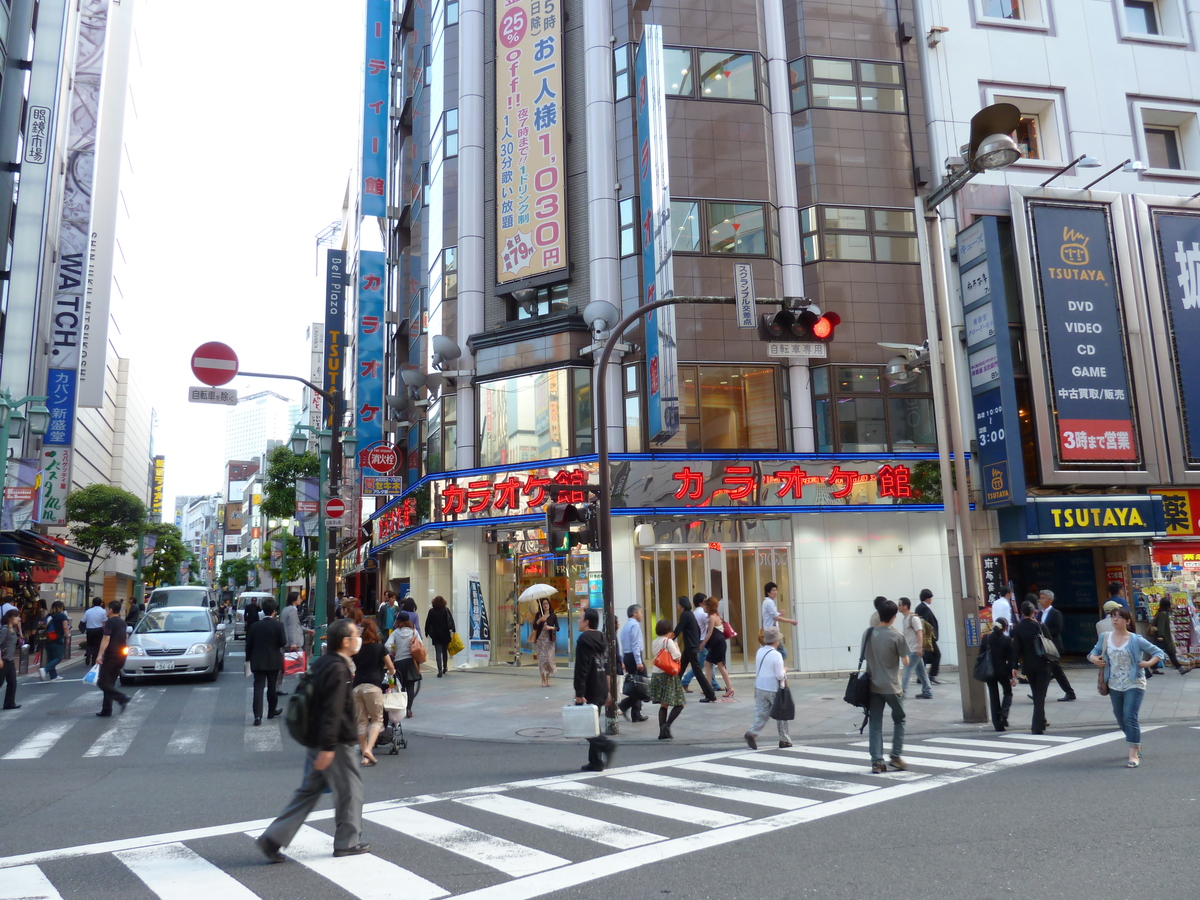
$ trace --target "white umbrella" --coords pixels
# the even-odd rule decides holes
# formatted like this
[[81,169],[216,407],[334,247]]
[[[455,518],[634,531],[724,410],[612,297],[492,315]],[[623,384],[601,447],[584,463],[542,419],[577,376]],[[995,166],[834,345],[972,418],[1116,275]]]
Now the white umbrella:
[[558,593],[558,589],[549,584],[534,584],[521,593],[517,602],[537,601],[543,598],[548,597]]

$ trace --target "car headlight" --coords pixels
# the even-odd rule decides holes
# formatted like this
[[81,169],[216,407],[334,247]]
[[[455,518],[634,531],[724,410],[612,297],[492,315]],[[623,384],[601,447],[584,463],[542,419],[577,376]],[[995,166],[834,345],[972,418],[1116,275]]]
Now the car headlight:
[[188,655],[195,655],[209,652],[213,649],[213,645],[209,643],[195,643],[188,651]]
[[135,645],[126,645],[125,652],[126,656],[142,656],[146,655],[142,647]]

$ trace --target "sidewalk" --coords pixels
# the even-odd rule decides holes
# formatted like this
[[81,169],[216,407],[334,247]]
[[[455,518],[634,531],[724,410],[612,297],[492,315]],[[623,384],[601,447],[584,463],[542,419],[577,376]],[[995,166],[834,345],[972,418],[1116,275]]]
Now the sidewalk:
[[[572,671],[560,666],[549,689],[540,687],[536,666],[457,669],[440,679],[426,667],[412,718],[404,721],[406,734],[531,743],[561,739],[561,707],[573,702]],[[863,714],[842,700],[848,673],[789,678],[796,705],[796,719],[789,725],[793,741],[857,735]],[[753,675],[734,675],[735,698],[706,705],[694,682],[684,711],[672,727],[675,744],[739,743],[753,719]],[[942,671],[932,700],[916,700],[912,684],[905,704],[909,734],[944,733],[996,734],[989,723],[963,723],[958,672]],[[1095,667],[1066,669],[1078,699],[1073,702],[1056,702],[1061,693],[1053,682],[1047,697],[1047,715],[1053,734],[1080,727],[1116,727],[1109,698],[1097,694]],[[1200,673],[1182,677],[1168,667],[1166,674],[1150,680],[1141,714],[1142,724],[1200,723]],[[658,734],[657,707],[645,704],[643,711],[652,721],[634,724],[622,717],[619,721],[621,741],[655,742]],[[1033,710],[1027,685],[1017,684],[1010,713],[1011,731],[1028,733]],[[770,722],[761,737],[768,742],[777,733]]]

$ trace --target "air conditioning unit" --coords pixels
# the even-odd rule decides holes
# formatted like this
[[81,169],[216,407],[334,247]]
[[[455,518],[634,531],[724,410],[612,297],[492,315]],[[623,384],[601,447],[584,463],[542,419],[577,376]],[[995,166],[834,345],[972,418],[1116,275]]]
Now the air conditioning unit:
[[439,540],[420,540],[417,546],[417,559],[447,559],[449,556],[449,546],[447,542]]

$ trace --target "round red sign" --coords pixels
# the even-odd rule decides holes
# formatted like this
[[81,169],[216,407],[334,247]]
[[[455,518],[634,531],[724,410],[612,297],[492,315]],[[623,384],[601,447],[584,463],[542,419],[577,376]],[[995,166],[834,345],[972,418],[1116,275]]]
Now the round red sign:
[[346,507],[344,501],[338,498],[332,498],[325,504],[325,513],[328,518],[340,518],[344,515]]
[[383,443],[363,450],[360,455],[360,465],[380,475],[388,475],[395,470],[399,462],[399,455],[395,447],[387,443]]
[[239,366],[236,354],[228,345],[216,341],[203,344],[194,352],[190,362],[194,375],[204,384],[215,387],[227,384],[237,375]]

